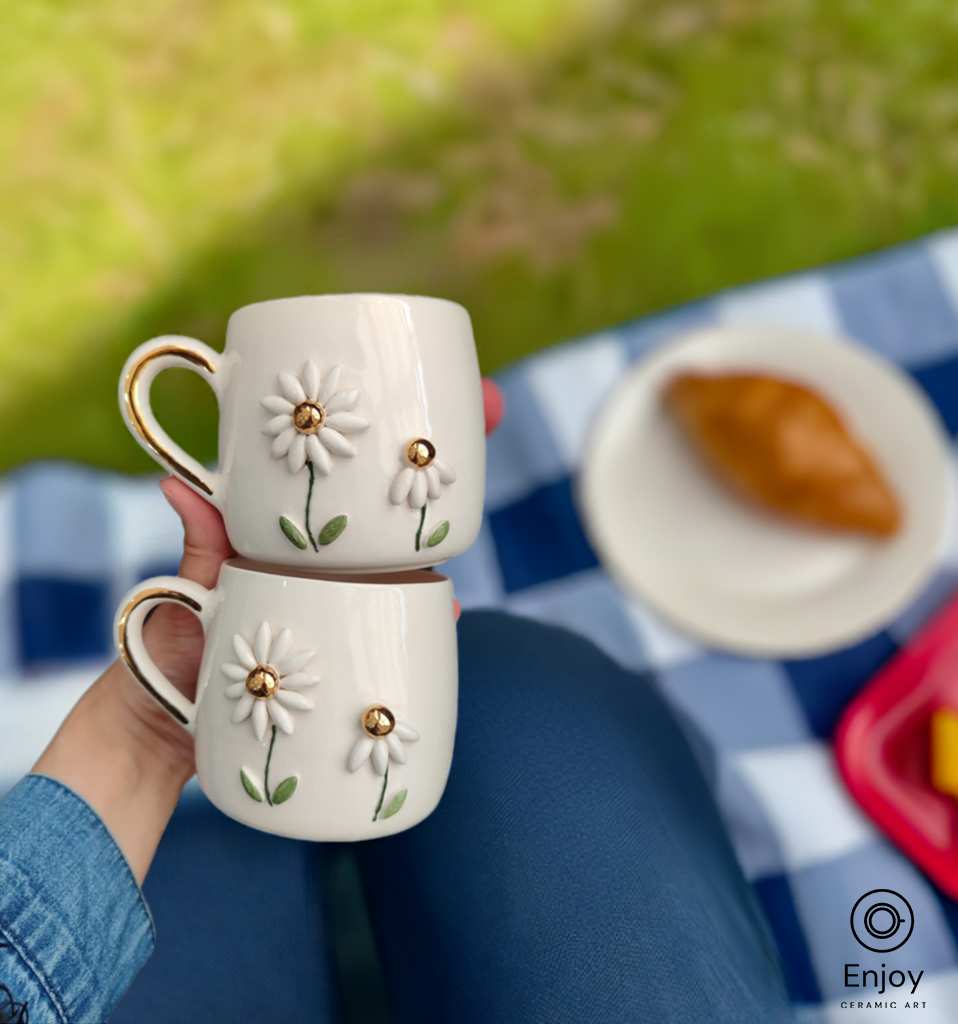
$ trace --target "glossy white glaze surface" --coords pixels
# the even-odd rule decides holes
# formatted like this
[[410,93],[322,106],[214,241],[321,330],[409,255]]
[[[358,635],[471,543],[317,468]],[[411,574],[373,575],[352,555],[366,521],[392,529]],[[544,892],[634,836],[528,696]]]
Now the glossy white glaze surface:
[[[128,624],[129,646],[153,689],[185,710],[196,737],[197,774],[203,790],[220,810],[247,825],[278,834],[315,841],[354,841],[402,831],[424,819],[438,804],[450,770],[457,714],[457,655],[452,586],[446,577],[424,572],[359,582],[307,578],[289,573],[253,571],[238,560],[226,563],[213,592],[171,576],[146,580],[127,595],[121,609],[139,594],[154,589],[185,592],[198,601],[207,637],[194,707],[148,661],[138,635],[149,604]],[[292,729],[288,734],[270,716],[259,740],[247,717],[235,720],[244,674],[276,661],[277,695],[256,705],[273,704],[284,691],[308,699],[290,709]],[[396,721],[389,736],[369,740],[368,749],[357,753],[357,743],[364,738],[363,713],[374,704],[387,707]],[[257,799],[243,783],[241,769],[254,793],[274,795],[286,779],[292,792],[281,804]]]
[[[168,336],[145,343],[130,356],[120,380],[121,410],[140,445],[221,509],[234,549],[259,562],[352,572],[424,567],[445,561],[471,546],[481,522],[485,469],[484,417],[480,375],[469,316],[460,305],[434,298],[369,294],[282,299],[244,307],[230,317],[224,354],[192,339]],[[149,385],[158,373],[170,366],[185,366],[200,373],[212,386],[220,403],[219,468],[214,473],[197,464],[163,432],[149,408]],[[177,348],[188,355],[166,354],[150,363],[138,379],[143,422],[173,460],[165,459],[135,428],[125,390],[131,369],[152,352]],[[282,417],[312,392],[325,401],[323,427],[314,432],[289,434]],[[438,455],[433,468],[407,473],[406,445],[420,436],[435,445]],[[322,526],[343,515],[348,522],[331,543],[317,543]],[[280,526],[281,515],[304,540],[314,538],[301,549]],[[446,520],[450,526],[437,545],[427,548],[426,541]],[[308,531],[305,513],[312,465],[314,469]]]

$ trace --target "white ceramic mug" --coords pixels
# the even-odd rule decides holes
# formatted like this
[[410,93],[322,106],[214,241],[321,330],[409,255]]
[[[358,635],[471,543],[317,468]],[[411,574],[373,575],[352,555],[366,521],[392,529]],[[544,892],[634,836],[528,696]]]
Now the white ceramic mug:
[[[315,570],[370,572],[435,565],[467,549],[480,528],[485,474],[484,416],[480,375],[469,316],[460,305],[435,298],[367,294],[282,299],[245,306],[231,316],[223,354],[196,340],[175,336],[158,337],[134,350],[120,378],[120,405],[127,423],[139,443],[155,458],[222,511],[230,540],[237,553],[262,562],[307,566]],[[160,427],[149,406],[149,389],[156,374],[169,367],[184,367],[199,373],[212,387],[220,404],[219,469],[213,473],[183,451]]]
[[[405,830],[425,818],[439,803],[451,766],[457,710],[457,653],[452,586],[447,578],[432,572],[389,574],[358,581],[316,578],[298,570],[263,571],[239,558],[225,563],[214,591],[177,577],[156,577],[133,588],[121,604],[116,621],[117,647],[132,674],[174,718],[195,735],[197,773],[201,787],[213,803],[232,818],[264,831],[307,840],[350,841],[377,837]],[[145,648],[141,631],[149,610],[166,601],[190,608],[207,633],[195,701],[188,700],[158,669]]]

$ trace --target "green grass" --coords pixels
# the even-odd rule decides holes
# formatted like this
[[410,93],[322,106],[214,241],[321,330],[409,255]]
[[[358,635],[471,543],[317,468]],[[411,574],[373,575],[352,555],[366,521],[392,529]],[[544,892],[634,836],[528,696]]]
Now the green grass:
[[[158,15],[147,29],[112,0],[98,0],[71,31],[52,3],[29,31],[55,36],[43,51],[51,81],[17,64],[0,83],[0,110],[17,102],[11,80],[23,76],[56,98],[48,109],[77,130],[19,147],[0,180],[17,199],[2,221],[0,253],[0,467],[35,457],[61,456],[137,471],[152,465],[126,435],[115,407],[116,377],[129,349],[157,333],[188,333],[219,347],[231,309],[258,299],[304,293],[380,290],[444,295],[464,303],[473,315],[482,364],[487,371],[560,339],[732,285],[869,251],[958,221],[958,90],[952,71],[958,57],[958,8],[941,0],[878,5],[841,0],[678,4],[659,0],[610,6],[588,21],[572,3],[479,4],[467,20],[452,4],[380,5],[334,5],[324,24],[313,24],[303,4],[253,8],[258,19],[203,5],[188,29]],[[171,432],[202,459],[215,458],[215,402],[194,377],[170,372],[156,386],[156,408]],[[83,135],[68,112],[83,107],[54,73],[56,56],[72,75],[81,65],[99,84]],[[99,33],[122,19],[155,64],[117,60],[123,32]],[[196,44],[192,33],[204,16],[223,36]],[[52,153],[81,158],[77,168],[53,167]],[[12,145],[9,125],[0,130],[0,153]]]

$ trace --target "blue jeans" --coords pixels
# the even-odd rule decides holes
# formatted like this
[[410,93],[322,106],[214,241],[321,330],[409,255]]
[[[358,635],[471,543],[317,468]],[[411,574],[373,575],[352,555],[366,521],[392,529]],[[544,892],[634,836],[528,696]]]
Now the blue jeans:
[[[740,872],[710,795],[678,726],[649,682],[618,667],[585,640],[533,623],[492,613],[465,615],[460,625],[461,695],[457,747],[448,789],[436,813],[409,832],[354,846],[395,1024],[539,1024],[691,1021],[769,1024],[793,1020],[773,943],[751,891]],[[158,947],[115,1010],[115,1024],[267,1024],[339,1021],[323,896],[323,861],[336,851],[255,832],[196,802],[182,805],[169,826],[145,886],[159,933]],[[33,778],[0,803],[0,979],[18,1005],[28,1001],[30,1021],[103,1021],[154,945],[149,916],[119,851],[93,811],[58,782]]]
[[[495,613],[466,613],[459,626],[461,686],[457,745],[449,786],[436,813],[407,833],[355,845],[395,1024],[536,1024],[692,1021],[769,1024],[793,1019],[775,948],[752,891],[740,872],[709,791],[677,724],[648,680],[619,668],[589,643],[565,632]],[[320,848],[258,834],[217,815],[175,818],[145,886],[160,936],[158,949],[116,1012],[117,1023],[338,1021],[319,897]]]

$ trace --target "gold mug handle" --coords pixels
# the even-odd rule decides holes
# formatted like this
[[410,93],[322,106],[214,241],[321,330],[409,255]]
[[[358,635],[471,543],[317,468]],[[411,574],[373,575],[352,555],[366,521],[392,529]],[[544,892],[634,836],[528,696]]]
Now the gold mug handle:
[[176,367],[188,369],[199,374],[212,388],[220,401],[226,383],[222,355],[200,341],[182,336],[162,336],[140,345],[127,360],[120,377],[119,396],[121,411],[129,429],[140,445],[156,460],[208,500],[221,508],[220,474],[211,472],[184,451],[161,427],[153,414],[150,404],[150,388],[155,377],[165,369]]
[[161,671],[150,656],[143,641],[142,632],[148,613],[160,603],[175,603],[187,608],[198,617],[205,633],[218,603],[216,599],[217,591],[211,591],[192,581],[178,577],[154,577],[143,582],[131,590],[121,602],[115,621],[115,634],[118,653],[132,675],[171,716],[190,732],[194,730],[197,704],[185,697]]

